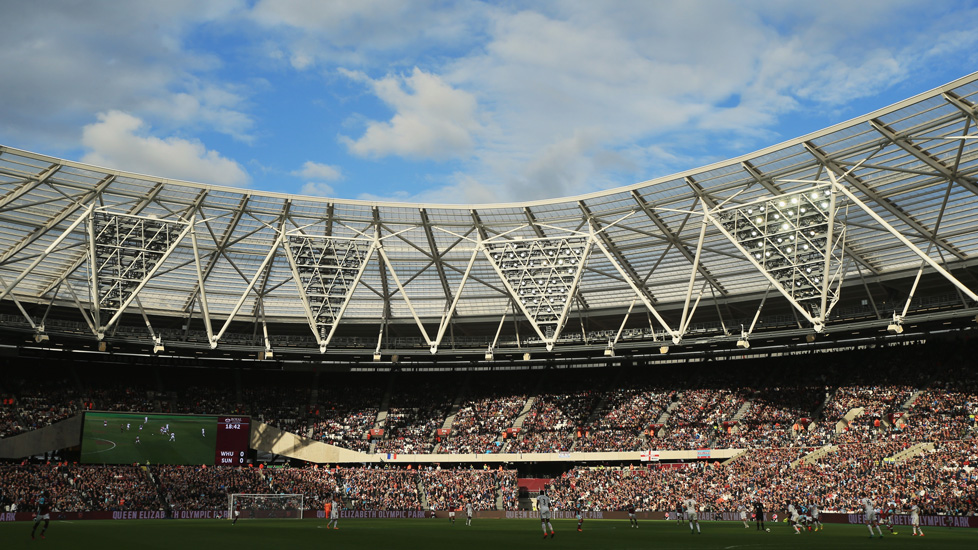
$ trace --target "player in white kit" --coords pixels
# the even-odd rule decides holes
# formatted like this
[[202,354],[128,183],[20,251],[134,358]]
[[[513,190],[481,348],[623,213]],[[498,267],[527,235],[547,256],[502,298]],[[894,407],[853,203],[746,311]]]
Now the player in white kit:
[[471,501],[466,503],[466,526],[471,526],[472,522],[472,518],[474,513],[473,503],[472,505]]
[[540,514],[541,524],[545,538],[547,538],[547,530],[550,529],[550,538],[553,538],[555,534],[554,530],[550,521],[551,509],[551,500],[545,489],[542,490],[537,498],[537,508]]
[[876,526],[879,538],[883,537],[881,529],[877,523],[876,518],[876,509],[871,499],[867,497],[864,493],[860,503],[863,507],[864,511],[864,521],[870,533],[870,538],[873,538],[873,526]]
[[920,526],[919,508],[917,504],[913,504],[911,508],[911,523],[913,531],[912,535],[917,536],[919,531],[919,536],[923,537],[924,534]]
[[790,520],[792,526],[795,530],[795,535],[801,535],[801,517],[798,510],[793,504],[789,504],[788,509]]
[[747,507],[743,504],[738,505],[738,510],[740,519],[743,523],[745,528],[749,528],[747,517]]
[[[698,521],[698,515],[697,504],[694,498],[688,498],[684,504],[686,509],[685,513],[690,526],[691,534],[701,533],[700,525]],[[693,527],[695,523],[695,532]]]

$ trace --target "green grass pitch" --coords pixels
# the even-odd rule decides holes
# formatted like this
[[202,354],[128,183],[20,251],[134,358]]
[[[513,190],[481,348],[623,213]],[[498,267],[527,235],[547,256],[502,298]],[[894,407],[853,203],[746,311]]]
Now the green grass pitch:
[[[106,413],[90,412],[85,414],[82,442],[81,457],[83,463],[104,464],[144,464],[148,461],[154,464],[214,464],[216,443],[217,416],[152,415],[129,413]],[[175,440],[171,442],[169,436],[160,433],[160,427],[168,424]],[[134,443],[138,435],[140,444]]]
[[630,529],[626,520],[586,520],[583,532],[577,532],[575,520],[555,521],[556,538],[544,540],[538,520],[474,520],[473,527],[466,527],[460,517],[453,526],[446,519],[343,519],[338,531],[324,529],[326,520],[241,520],[234,526],[227,520],[53,521],[45,539],[30,540],[31,522],[0,523],[0,539],[5,550],[49,547],[76,550],[104,550],[114,548],[138,548],[168,550],[223,549],[320,548],[394,548],[400,550],[512,550],[535,547],[546,548],[627,550],[710,549],[816,549],[913,548],[917,549],[978,548],[978,530],[938,528],[929,528],[924,539],[911,536],[908,528],[899,528],[899,535],[870,540],[865,526],[829,524],[822,532],[795,535],[788,525],[774,524],[770,534],[743,528],[742,524],[704,522],[702,535],[691,535],[688,528],[668,521],[643,521],[638,529]]

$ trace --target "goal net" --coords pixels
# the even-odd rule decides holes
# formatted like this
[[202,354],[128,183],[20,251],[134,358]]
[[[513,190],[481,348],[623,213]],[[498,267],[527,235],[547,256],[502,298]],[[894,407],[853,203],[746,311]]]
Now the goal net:
[[228,495],[228,518],[233,520],[236,516],[242,519],[303,519],[304,498],[303,494],[242,494],[236,493]]

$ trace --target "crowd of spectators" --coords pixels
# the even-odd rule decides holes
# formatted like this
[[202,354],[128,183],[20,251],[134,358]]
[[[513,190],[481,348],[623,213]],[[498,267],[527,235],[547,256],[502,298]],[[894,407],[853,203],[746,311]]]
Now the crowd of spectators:
[[404,453],[413,454],[430,453],[436,445],[436,431],[442,427],[448,415],[454,395],[455,386],[443,383],[437,376],[418,374],[410,377],[404,376],[397,378],[391,393],[390,405],[386,419],[381,427],[385,429],[384,438],[376,443],[375,451],[379,453]]
[[421,487],[429,509],[442,510],[458,510],[470,502],[476,510],[496,510],[504,472],[509,472],[515,480],[515,471],[506,471],[468,468],[466,469],[440,469],[420,470],[418,474]]
[[655,466],[648,468],[575,468],[550,483],[550,495],[558,509],[578,508],[589,510],[622,510],[633,504],[640,510],[671,510],[678,501],[694,497],[706,510],[731,512],[760,500],[768,510],[785,510],[789,504],[818,505],[824,511],[855,512],[861,510],[860,499],[864,491],[880,506],[893,506],[906,510],[916,503],[925,513],[978,514],[978,471],[967,466],[978,460],[978,445],[971,440],[943,443],[939,449],[898,463],[891,462],[889,458],[903,450],[904,442],[844,445],[810,464],[797,462],[808,450],[800,448],[760,449],[744,454],[726,465],[715,463]]
[[99,511],[161,510],[161,505],[156,488],[143,469],[135,466],[103,466],[70,464],[66,463],[39,464],[0,463],[0,502],[3,511],[33,511],[32,506],[41,490],[47,491],[57,510],[65,512]]
[[[781,369],[779,359],[745,361],[732,365],[701,365],[686,369],[654,369],[647,366],[464,373],[330,373],[152,367],[141,370],[127,366],[53,367],[42,372],[18,370],[3,380],[4,403],[0,409],[0,437],[37,429],[87,410],[119,410],[207,414],[244,414],[286,430],[357,451],[406,454],[435,452],[462,454],[584,451],[690,450],[705,448],[813,447],[895,440],[943,441],[978,435],[978,376],[968,368],[969,344],[953,346],[925,345],[792,357],[790,369]],[[451,418],[449,435],[436,434]],[[371,429],[384,429],[383,436],[370,436]],[[519,415],[533,402],[524,419]]]

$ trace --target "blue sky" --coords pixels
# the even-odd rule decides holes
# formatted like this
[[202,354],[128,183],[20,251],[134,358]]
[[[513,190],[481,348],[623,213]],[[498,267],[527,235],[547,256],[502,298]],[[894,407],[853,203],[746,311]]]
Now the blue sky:
[[551,2],[255,0],[136,2],[54,1],[3,3],[0,47],[0,144],[144,174],[253,189],[354,199],[476,204],[569,196],[627,185],[744,154],[869,112],[978,70],[978,5],[973,2],[873,1],[619,1],[565,0]]

